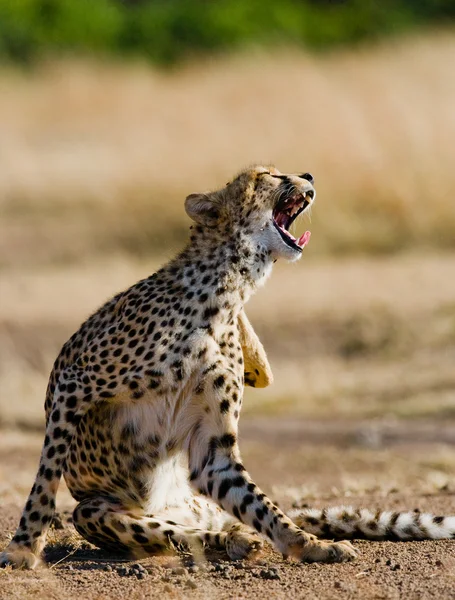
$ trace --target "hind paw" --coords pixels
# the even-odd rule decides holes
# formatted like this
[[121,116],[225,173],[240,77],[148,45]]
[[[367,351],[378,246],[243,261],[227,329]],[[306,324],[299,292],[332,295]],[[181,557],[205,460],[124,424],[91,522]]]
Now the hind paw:
[[10,566],[15,569],[19,568],[30,569],[35,569],[41,562],[40,558],[36,555],[28,548],[12,543],[0,554],[0,567],[5,567]]
[[245,558],[250,557],[260,551],[263,547],[263,543],[258,534],[252,530],[241,525],[235,525],[228,533],[226,539],[226,550],[228,555],[231,560],[241,560]]

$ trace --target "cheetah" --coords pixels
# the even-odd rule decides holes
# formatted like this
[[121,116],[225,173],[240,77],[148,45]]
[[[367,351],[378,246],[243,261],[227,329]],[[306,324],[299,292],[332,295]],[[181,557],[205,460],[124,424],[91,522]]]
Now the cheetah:
[[[100,548],[141,557],[172,548],[198,549],[202,546],[224,549],[232,560],[245,558],[260,550],[265,537],[285,556],[306,562],[340,562],[354,559],[358,551],[345,538],[364,537],[450,537],[455,530],[455,518],[334,509],[319,511],[303,510],[287,515],[279,509],[253,481],[241,459],[237,435],[244,386],[265,387],[273,381],[272,372],[263,347],[244,312],[244,303],[267,279],[277,258],[297,262],[309,240],[309,231],[296,238],[289,232],[290,225],[313,204],[316,194],[311,174],[284,174],[273,167],[258,166],[244,170],[221,190],[188,195],[184,209],[193,221],[188,246],[160,270],[111,299],[88,319],[63,347],[53,366],[45,398],[46,432],[37,475],[13,539],[0,557],[0,564],[29,568],[37,567],[55,508],[55,498],[62,474],[77,505],[72,516],[75,528],[86,540]],[[339,541],[317,539],[316,534],[335,538]]]

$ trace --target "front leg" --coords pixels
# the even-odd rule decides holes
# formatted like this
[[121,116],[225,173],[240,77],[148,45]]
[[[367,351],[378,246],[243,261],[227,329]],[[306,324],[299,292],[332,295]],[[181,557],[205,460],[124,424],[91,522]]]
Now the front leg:
[[208,495],[224,509],[240,521],[266,536],[283,555],[290,556],[304,562],[339,562],[353,559],[357,554],[351,543],[343,541],[335,543],[320,541],[314,535],[308,534],[295,525],[254,483],[241,461],[237,438],[237,418],[240,402],[241,384],[231,370],[218,368],[209,372],[198,402],[203,408],[203,415],[194,429],[189,445],[189,459],[192,483],[200,493]]
[[245,384],[249,386],[261,388],[269,386],[273,381],[273,374],[264,348],[247,317],[243,310],[239,313],[237,323],[244,361],[244,366]]

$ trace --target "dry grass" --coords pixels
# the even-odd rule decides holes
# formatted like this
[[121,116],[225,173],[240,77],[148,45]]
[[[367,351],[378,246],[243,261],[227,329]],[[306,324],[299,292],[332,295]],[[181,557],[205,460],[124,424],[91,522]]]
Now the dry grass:
[[52,63],[26,74],[4,69],[0,72],[0,150],[2,165],[0,173],[0,253],[2,265],[78,260],[96,253],[130,252],[142,254],[177,245],[185,224],[181,201],[186,193],[224,184],[237,169],[253,161],[272,161],[284,170],[311,170],[317,178],[319,201],[313,224],[312,252],[387,251],[410,246],[454,246],[455,234],[455,169],[455,111],[455,34],[437,33],[421,38],[411,38],[355,53],[345,52],[317,57],[294,54],[240,56],[185,67],[166,74],[140,64],[117,65],[80,62]]

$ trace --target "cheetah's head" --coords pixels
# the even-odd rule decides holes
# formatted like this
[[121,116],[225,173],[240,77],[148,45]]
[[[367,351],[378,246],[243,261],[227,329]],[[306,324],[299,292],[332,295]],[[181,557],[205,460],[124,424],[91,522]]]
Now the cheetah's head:
[[185,207],[188,215],[203,228],[212,230],[218,233],[218,237],[225,237],[227,242],[235,236],[240,236],[244,239],[249,239],[252,245],[264,250],[274,259],[282,257],[291,261],[299,260],[310,237],[309,230],[296,238],[288,231],[297,218],[313,204],[316,195],[313,178],[308,172],[300,175],[282,173],[273,167],[256,166],[243,171],[221,190],[199,194],[192,194],[186,198]]

